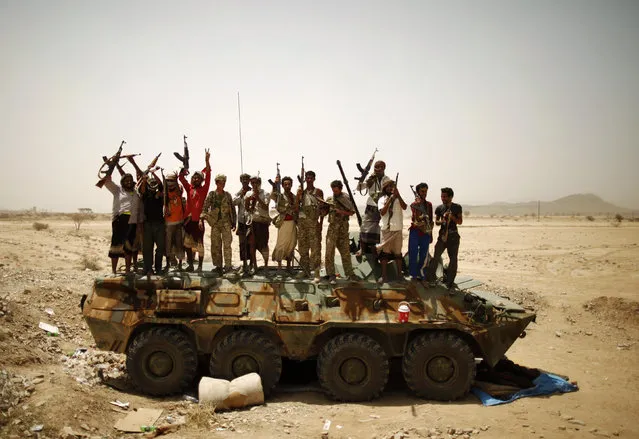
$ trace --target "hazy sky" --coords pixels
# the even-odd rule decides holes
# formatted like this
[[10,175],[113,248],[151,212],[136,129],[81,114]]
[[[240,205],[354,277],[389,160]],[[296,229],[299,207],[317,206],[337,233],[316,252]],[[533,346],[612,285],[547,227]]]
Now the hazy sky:
[[192,167],[203,167],[204,147],[211,147],[213,172],[228,174],[228,190],[237,191],[240,171],[237,94],[241,95],[243,170],[272,178],[278,160],[284,176],[299,173],[301,155],[318,176],[316,183],[327,191],[330,181],[340,177],[335,161],[340,158],[352,183],[358,161],[364,164],[377,146],[392,178],[399,171],[400,189],[408,200],[409,186],[425,180],[431,188],[429,199],[439,201],[439,187],[452,186],[461,205],[505,201],[552,200],[569,194],[591,192],[624,207],[639,208],[639,2],[635,0],[331,1],[58,1],[0,0],[0,141],[3,162],[1,208],[30,208],[71,211],[83,206],[110,212],[111,194],[94,186],[102,155],[112,155],[124,138],[126,153],[142,153],[139,163],[145,165],[160,151],[160,166],[173,170],[180,166],[172,151],[181,151],[183,133],[189,137]]

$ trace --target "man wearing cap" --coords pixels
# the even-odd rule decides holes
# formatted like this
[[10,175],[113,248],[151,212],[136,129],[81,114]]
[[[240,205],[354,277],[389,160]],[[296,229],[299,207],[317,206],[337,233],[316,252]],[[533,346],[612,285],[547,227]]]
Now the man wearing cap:
[[210,184],[210,154],[208,148],[205,151],[205,160],[206,166],[201,173],[198,171],[193,174],[190,184],[185,177],[187,171],[183,169],[180,171],[179,178],[187,194],[184,228],[185,233],[184,244],[187,256],[187,266],[186,271],[194,271],[194,253],[198,252],[198,271],[202,271],[202,265],[204,257],[204,249],[203,240],[205,229],[204,223],[200,221],[200,215],[203,207],[204,201],[208,193]]
[[253,176],[250,181],[253,190],[247,194],[245,198],[245,207],[247,215],[249,227],[249,232],[248,237],[250,245],[250,251],[251,267],[248,269],[254,271],[257,269],[256,253],[260,252],[264,261],[264,268],[268,268],[269,250],[269,227],[271,220],[269,213],[269,194],[264,191],[261,187],[261,178],[258,176]]
[[382,196],[379,198],[380,212],[382,224],[381,229],[381,242],[377,247],[377,252],[380,259],[382,271],[381,276],[377,281],[384,284],[387,280],[387,266],[389,259],[394,259],[397,273],[399,278],[403,278],[402,273],[403,212],[407,207],[407,205],[401,196],[398,189],[393,181],[389,179],[382,184]]
[[182,264],[184,252],[183,245],[183,222],[185,214],[185,203],[183,202],[182,189],[178,182],[176,173],[167,174],[166,181],[166,194],[165,217],[166,235],[167,265],[174,264],[177,259],[177,269],[182,270]]
[[208,194],[205,200],[200,220],[203,224],[205,218],[211,228],[211,255],[214,268],[221,274],[225,271],[227,272],[232,269],[232,251],[231,247],[232,237],[232,233],[236,228],[236,212],[232,197],[230,193],[224,190],[226,182],[226,176],[222,174],[218,174],[215,178],[216,189]]
[[237,228],[236,232],[239,241],[240,259],[243,265],[242,272],[247,273],[248,269],[247,265],[250,260],[250,247],[247,236],[248,234],[248,228],[244,200],[247,193],[251,190],[250,183],[250,175],[245,173],[240,175],[240,180],[242,187],[235,195],[233,199],[233,204],[237,209]]
[[125,261],[125,272],[129,274],[131,266],[131,257],[132,251],[125,246],[129,229],[129,223],[131,219],[131,214],[132,204],[136,195],[134,188],[134,183],[133,176],[129,173],[122,175],[119,186],[113,182],[110,175],[106,177],[104,186],[113,194],[112,213],[112,231],[111,244],[108,255],[111,259],[112,264],[112,273],[115,274],[117,269],[117,264],[120,257],[124,257]]
[[[138,190],[142,198],[145,213],[143,243],[143,257],[144,263],[143,274],[147,276],[153,274],[153,268],[155,268],[155,274],[160,274],[162,270],[163,257],[165,256],[165,242],[166,236],[165,223],[163,210],[164,204],[164,195],[162,185],[156,175],[148,175],[141,178]],[[155,260],[154,257],[154,245],[155,247]]]
[[296,203],[300,206],[298,222],[298,249],[300,253],[300,265],[309,273],[314,273],[315,280],[319,281],[319,274],[321,262],[321,239],[322,225],[324,216],[320,214],[320,205],[325,203],[323,191],[314,185],[316,175],[314,171],[308,170],[305,174],[305,181],[306,185],[303,192],[301,186],[298,191]]
[[[291,269],[293,254],[297,240],[297,231],[296,222],[299,206],[295,201],[295,197],[291,191],[293,181],[291,177],[287,176],[280,180],[283,192],[272,192],[270,198],[276,202],[276,209],[278,213],[274,224],[277,228],[277,241],[271,258],[278,263],[278,270],[282,270],[282,260],[287,260],[287,269]],[[276,187],[280,182],[279,174],[275,179]]]
[[374,173],[367,178],[365,182],[360,182],[357,187],[360,192],[364,191],[368,191],[368,197],[360,231],[360,250],[359,254],[373,253],[377,250],[375,246],[380,242],[380,226],[379,224],[381,217],[378,207],[378,201],[382,193],[382,186],[386,181],[390,181],[389,177],[385,175],[386,163],[380,160],[374,163]]
[[343,185],[340,180],[334,180],[331,184],[333,196],[326,199],[329,206],[329,224],[326,237],[326,247],[325,262],[326,272],[331,284],[336,284],[335,257],[335,249],[339,249],[345,276],[350,280],[357,280],[353,270],[349,245],[349,217],[355,213],[355,209],[349,198],[342,191]]

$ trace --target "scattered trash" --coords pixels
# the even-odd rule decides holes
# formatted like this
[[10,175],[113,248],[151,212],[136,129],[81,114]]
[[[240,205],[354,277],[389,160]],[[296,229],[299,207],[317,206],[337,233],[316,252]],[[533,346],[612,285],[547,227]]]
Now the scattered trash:
[[324,424],[322,430],[322,438],[328,438],[330,428],[331,424],[331,420],[329,420],[327,419]]
[[371,418],[376,419],[380,419],[380,416],[375,414],[372,414],[368,416]]
[[130,413],[125,417],[117,421],[113,427],[124,432],[140,432],[141,426],[153,426],[160,417],[162,413],[162,409],[156,409],[140,408]]
[[125,409],[125,410],[129,408],[130,403],[128,402],[122,402],[118,400],[109,402],[111,404],[119,407]]
[[188,401],[194,403],[198,403],[199,401],[198,399],[190,395],[183,395],[183,400]]
[[41,432],[43,430],[44,426],[43,424],[37,424],[39,425],[34,425],[29,429],[33,432]]
[[47,334],[49,334],[55,336],[59,335],[59,330],[57,326],[48,324],[40,321],[38,327],[43,330],[47,332]]
[[50,316],[54,316],[55,314],[53,309],[51,308],[47,308],[43,311]]
[[77,348],[71,356],[74,358],[75,358],[87,352],[87,348]]
[[140,427],[140,431],[145,432],[149,432],[154,431],[158,428],[154,426],[149,426],[143,425],[141,426]]

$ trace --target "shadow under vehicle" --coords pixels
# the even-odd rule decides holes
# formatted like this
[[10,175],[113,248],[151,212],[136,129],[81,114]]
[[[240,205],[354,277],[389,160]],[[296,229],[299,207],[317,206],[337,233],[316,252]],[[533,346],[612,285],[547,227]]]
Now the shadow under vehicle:
[[[436,400],[456,400],[468,393],[476,372],[476,359],[481,359],[490,366],[495,365],[536,316],[509,300],[479,289],[480,282],[467,278],[457,278],[457,288],[449,290],[441,283],[430,284],[399,277],[399,282],[376,283],[380,268],[376,261],[352,257],[355,272],[362,279],[354,282],[339,278],[335,284],[320,283],[279,275],[273,269],[250,277],[229,274],[173,272],[163,276],[108,276],[96,279],[92,293],[82,299],[82,312],[99,349],[127,354],[126,366],[133,382],[142,392],[152,395],[166,395],[181,392],[193,384],[200,362],[206,359],[211,376],[230,380],[251,372],[260,373],[266,395],[274,388],[280,379],[283,358],[302,360],[316,358],[319,382],[329,397],[343,401],[364,401],[379,397],[388,381],[390,359],[401,358],[404,377],[409,389],[420,397]],[[408,322],[398,322],[399,307],[409,306]]]

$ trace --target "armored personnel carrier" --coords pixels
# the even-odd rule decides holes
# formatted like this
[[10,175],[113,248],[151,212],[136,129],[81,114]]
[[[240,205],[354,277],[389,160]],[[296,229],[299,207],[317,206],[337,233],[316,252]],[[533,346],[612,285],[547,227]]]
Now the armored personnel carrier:
[[467,394],[475,375],[477,358],[491,366],[497,363],[535,317],[516,303],[477,288],[482,284],[469,278],[457,279],[457,288],[450,290],[440,283],[430,284],[397,276],[398,281],[380,285],[373,280],[380,276],[377,262],[352,258],[359,281],[337,280],[336,284],[319,283],[276,274],[275,270],[248,277],[202,273],[175,272],[162,276],[108,276],[96,279],[92,293],[81,301],[82,311],[98,348],[126,354],[126,365],[133,382],[142,392],[152,395],[167,395],[183,391],[192,384],[202,362],[207,362],[211,377],[230,379],[252,372],[260,373],[266,395],[274,388],[280,378],[283,358],[302,360],[316,358],[319,382],[329,397],[344,401],[363,401],[379,397],[389,379],[389,359],[401,358],[404,378],[409,388],[420,397],[436,400],[455,400]]

